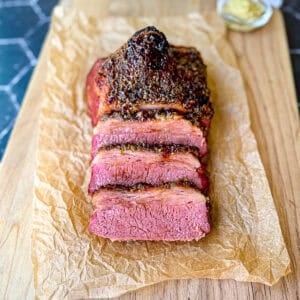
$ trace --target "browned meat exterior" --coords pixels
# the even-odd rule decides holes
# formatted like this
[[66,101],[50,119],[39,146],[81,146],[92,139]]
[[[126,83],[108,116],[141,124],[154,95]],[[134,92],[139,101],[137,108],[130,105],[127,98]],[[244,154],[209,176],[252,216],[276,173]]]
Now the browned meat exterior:
[[90,222],[89,230],[100,236],[115,240],[146,240],[187,241],[204,237],[210,231],[208,197],[208,184],[203,157],[207,152],[207,137],[213,112],[206,80],[206,67],[199,52],[195,48],[170,45],[164,34],[153,27],[147,27],[135,33],[120,49],[105,58],[98,59],[87,76],[86,93],[89,114],[94,128],[92,144],[91,180],[89,186],[89,192],[92,196],[95,210]]
[[150,120],[142,122],[134,120],[125,121],[117,119],[108,119],[104,121],[99,121],[97,125],[94,129],[94,134],[92,142],[92,158],[94,158],[97,153],[101,148],[114,145],[130,144],[147,145],[151,146],[156,145],[182,145],[188,147],[193,147],[199,149],[199,156],[204,156],[207,152],[207,143],[200,128],[192,125],[190,122],[180,117],[164,120]]
[[110,185],[120,185],[130,187],[139,183],[143,183],[156,186],[170,182],[188,181],[201,190],[205,191],[207,187],[208,181],[198,159],[190,153],[175,153],[173,154],[148,151],[132,151],[130,150],[124,151],[117,149],[106,150],[99,152],[92,163],[92,174],[89,189],[89,193],[94,193],[102,187]]
[[208,216],[208,208],[205,196],[195,189],[186,187],[175,186],[170,188],[159,188],[153,187],[135,191],[131,191],[104,189],[97,193],[93,199],[93,203],[96,209],[91,219],[89,227],[90,231],[98,235],[109,238],[113,240],[164,240],[168,241],[183,240],[187,241],[204,237],[210,230],[210,226]]
[[[125,45],[105,59],[97,61],[88,77],[88,85],[95,89],[91,94],[98,95],[98,98],[90,97],[95,101],[89,101],[89,110],[95,125],[96,121],[96,110],[98,106],[98,117],[118,111],[126,119],[134,117],[136,113],[145,110],[168,111],[176,111],[200,126],[207,126],[213,114],[206,81],[206,68],[200,54],[195,48],[187,47],[178,47],[170,45],[163,34],[153,27],[149,27],[136,33]],[[92,81],[97,69],[96,85]],[[89,88],[86,93],[91,93]]]

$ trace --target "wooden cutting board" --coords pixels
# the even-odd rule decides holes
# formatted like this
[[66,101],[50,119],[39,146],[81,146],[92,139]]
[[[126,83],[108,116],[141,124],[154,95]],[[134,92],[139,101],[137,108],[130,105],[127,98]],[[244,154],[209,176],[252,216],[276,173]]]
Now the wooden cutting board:
[[[247,34],[232,32],[228,32],[228,38],[234,48],[245,83],[251,115],[252,126],[266,171],[280,220],[283,233],[292,262],[292,273],[272,287],[251,283],[244,283],[227,280],[180,280],[161,283],[120,297],[122,299],[270,299],[299,299],[300,291],[300,136],[299,118],[284,25],[281,13],[276,11],[270,23],[262,29]],[[33,299],[34,295],[31,258],[30,257],[33,175],[35,164],[37,129],[40,108],[42,87],[47,66],[47,49],[49,45],[49,38],[47,38],[37,66],[26,95],[15,127],[1,165],[0,174],[0,299]],[[98,9],[103,15],[148,16],[182,15],[191,12],[215,9],[214,1],[176,0],[139,0],[97,0],[87,1],[81,0],[66,0],[63,5],[77,6],[91,13]]]

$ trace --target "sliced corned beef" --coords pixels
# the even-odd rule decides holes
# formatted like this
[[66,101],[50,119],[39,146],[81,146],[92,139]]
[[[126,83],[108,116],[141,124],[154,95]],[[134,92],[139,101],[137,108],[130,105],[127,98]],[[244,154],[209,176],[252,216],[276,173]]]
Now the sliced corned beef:
[[207,143],[200,128],[191,124],[192,123],[180,117],[176,117],[176,118],[165,120],[138,121],[132,120],[125,121],[116,119],[108,119],[104,121],[99,121],[97,125],[94,129],[94,134],[92,142],[92,158],[96,155],[99,149],[106,146],[125,144],[140,144],[157,145],[161,144],[168,145],[180,145],[198,148],[200,156],[203,156],[207,151]]
[[101,236],[106,237],[112,240],[162,240],[171,241],[178,240],[187,241],[204,237],[210,230],[210,226],[208,216],[208,209],[205,196],[195,189],[187,187],[180,187],[177,186],[169,188],[159,188],[153,187],[140,191],[128,191],[103,189],[93,197],[93,203],[96,208],[90,222],[89,228],[91,232]]
[[109,185],[116,185],[131,186],[139,183],[143,183],[153,185],[159,185],[170,182],[187,181],[191,183],[202,190],[206,189],[208,182],[199,160],[190,153],[165,153],[150,151],[132,151],[128,150],[124,151],[115,148],[110,150],[100,151],[92,162],[92,173],[88,192],[93,193],[102,187]]
[[115,240],[147,240],[186,241],[203,238],[210,230],[209,211],[206,198],[208,183],[204,167],[198,159],[207,153],[206,139],[213,112],[206,80],[206,67],[199,52],[195,48],[174,46],[169,44],[164,34],[151,26],[138,31],[120,48],[106,58],[97,61],[88,75],[86,86],[86,93],[89,111],[94,129],[92,156],[92,172],[89,188],[95,209],[89,225],[90,231],[100,236]]

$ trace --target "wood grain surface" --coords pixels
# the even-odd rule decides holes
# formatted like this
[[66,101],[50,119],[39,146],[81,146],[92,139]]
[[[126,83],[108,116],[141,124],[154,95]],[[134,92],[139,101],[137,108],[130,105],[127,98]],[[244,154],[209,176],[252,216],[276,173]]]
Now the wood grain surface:
[[[120,297],[120,299],[276,299],[300,299],[300,136],[299,118],[284,26],[281,14],[277,11],[268,25],[262,29],[248,34],[229,32],[228,37],[234,49],[243,75],[248,96],[253,131],[257,139],[259,149],[267,174],[274,199],[279,215],[282,229],[292,262],[292,273],[271,288],[260,284],[243,283],[227,280],[180,280],[161,283]],[[37,127],[41,98],[41,90],[46,69],[46,55],[49,39],[47,39],[37,67],[24,100],[22,108],[1,165],[0,174],[0,299],[33,299],[34,294],[30,253],[30,237],[31,229],[33,173],[35,166]],[[110,15],[135,16],[150,16],[181,15],[192,12],[214,9],[214,1],[149,0],[110,0],[90,0],[88,6],[84,0],[66,0],[64,5],[74,5],[90,11],[101,10],[103,16]],[[12,290],[12,282],[18,282],[19,289]]]

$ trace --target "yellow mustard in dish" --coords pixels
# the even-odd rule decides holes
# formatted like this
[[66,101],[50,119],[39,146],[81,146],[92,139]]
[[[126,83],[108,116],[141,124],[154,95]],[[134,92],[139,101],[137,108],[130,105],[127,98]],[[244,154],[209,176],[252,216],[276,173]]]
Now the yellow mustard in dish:
[[259,18],[264,12],[264,8],[263,6],[260,2],[256,2],[249,0],[230,0],[224,5],[223,12],[229,14],[230,14],[240,19],[242,19],[246,20]]

